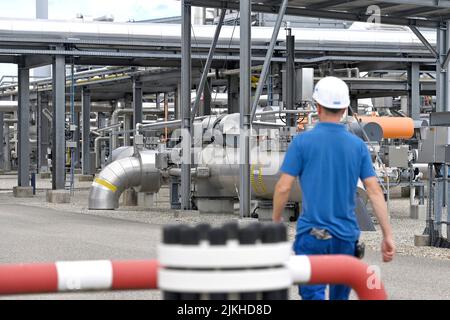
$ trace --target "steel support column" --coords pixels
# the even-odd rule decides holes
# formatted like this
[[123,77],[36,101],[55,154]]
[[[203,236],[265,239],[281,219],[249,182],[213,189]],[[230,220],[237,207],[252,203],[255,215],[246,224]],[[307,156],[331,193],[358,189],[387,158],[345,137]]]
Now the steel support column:
[[252,108],[251,113],[251,121],[253,122],[255,118],[256,113],[260,98],[267,80],[271,64],[271,62],[275,46],[277,42],[278,36],[281,26],[286,10],[288,4],[288,0],[284,0],[280,8],[275,25],[272,36],[266,56],[259,80],[259,81],[254,99]]
[[212,100],[212,87],[210,81],[207,81],[203,93],[203,108],[201,116],[202,115],[211,115],[211,110],[212,104],[211,106]]
[[442,51],[440,56],[442,61],[442,65],[441,67],[445,72],[445,85],[443,86],[444,94],[444,104],[442,110],[445,111],[449,111],[450,109],[450,73],[448,67],[444,67],[447,59],[447,54],[450,50],[450,20],[448,20],[444,22],[446,27],[445,30],[445,48],[443,52]]
[[446,76],[445,70],[442,69],[442,65],[445,59],[446,47],[447,47],[446,42],[446,32],[443,25],[441,27],[437,29],[437,50],[439,58],[436,64],[436,111],[441,112],[445,111],[446,92],[445,88]]
[[[91,99],[90,92],[87,88],[83,87],[82,90],[82,150],[82,175],[88,175],[91,173],[90,152],[90,129],[91,125],[90,123],[91,103]],[[100,114],[99,117],[100,120]]]
[[182,147],[183,158],[181,168],[181,210],[191,210],[191,147],[192,143],[191,126],[191,70],[191,5],[189,0],[182,0],[182,41],[181,52],[182,56],[181,63],[181,104],[183,140]]
[[29,140],[30,134],[30,93],[29,89],[30,85],[30,76],[29,69],[19,64],[18,71],[18,148],[17,152],[18,162],[18,187],[26,187],[30,186],[30,144]]
[[415,120],[420,120],[420,108],[421,104],[420,99],[420,64],[416,63],[412,63],[408,69],[408,115]]
[[8,122],[5,122],[4,125],[4,138],[5,142],[4,147],[4,169],[6,172],[11,171],[11,161],[10,142],[10,126]]
[[235,76],[228,76],[227,79],[228,83],[227,87],[228,91],[228,113],[231,114],[235,113],[239,113],[239,77]]
[[74,158],[75,168],[80,168],[81,166],[80,157],[81,153],[80,142],[81,138],[80,127],[80,115],[79,111],[74,113],[74,118],[73,122],[76,127],[74,134],[74,140],[77,144],[76,150],[75,150],[74,154]]
[[44,114],[44,110],[47,109],[48,111],[49,103],[49,98],[47,94],[43,93],[38,96],[38,168],[39,172],[48,172],[48,162],[47,158],[48,152],[50,133],[50,122],[48,118]]
[[4,170],[4,113],[2,112],[0,112],[0,170]]
[[239,147],[240,153],[240,184],[239,188],[240,204],[240,215],[241,219],[250,216],[251,199],[250,176],[250,143],[251,121],[251,21],[251,0],[242,0],[240,3],[240,88],[240,143]]
[[53,78],[52,82],[53,94],[53,128],[52,151],[52,186],[53,190],[60,190],[65,189],[65,182],[66,178],[65,171],[66,143],[65,134],[65,124],[66,120],[65,118],[66,102],[65,93],[66,81],[65,58],[64,56],[55,56],[53,59]]
[[[296,37],[292,36],[291,29],[288,29],[288,33],[286,39],[287,50],[286,73],[286,99],[285,97],[286,104],[285,109],[289,110],[293,110],[295,106],[295,38]],[[295,122],[295,118],[293,114],[286,114],[287,126],[292,127],[296,126]]]
[[216,28],[215,32],[209,52],[204,70],[203,70],[199,85],[197,91],[197,93],[193,108],[192,109],[191,117],[192,122],[197,113],[201,98],[205,91],[205,86],[207,83],[209,70],[211,67],[215,51],[220,34],[223,24],[226,12],[226,10],[222,10],[218,24]]
[[143,120],[143,96],[142,83],[137,79],[133,79],[133,99],[134,121],[134,127],[135,129],[137,124],[142,124]]

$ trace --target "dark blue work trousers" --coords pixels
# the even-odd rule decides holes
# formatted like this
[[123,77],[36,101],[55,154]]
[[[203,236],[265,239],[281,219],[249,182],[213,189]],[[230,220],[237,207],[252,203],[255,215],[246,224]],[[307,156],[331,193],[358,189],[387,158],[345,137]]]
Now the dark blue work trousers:
[[[327,240],[319,240],[308,232],[297,235],[294,245],[294,250],[297,255],[326,255],[330,254],[337,255],[348,255],[355,256],[356,243],[342,240],[335,237]],[[299,288],[299,293],[303,300],[325,300],[326,285],[301,285]],[[348,300],[351,292],[351,288],[341,285],[330,285],[330,300]]]

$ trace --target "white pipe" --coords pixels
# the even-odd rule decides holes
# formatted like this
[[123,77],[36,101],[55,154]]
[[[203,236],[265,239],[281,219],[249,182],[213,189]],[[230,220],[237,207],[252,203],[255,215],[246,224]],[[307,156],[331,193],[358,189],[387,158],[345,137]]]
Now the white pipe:
[[[121,23],[66,21],[46,20],[11,19],[2,18],[0,22],[0,37],[9,37],[15,39],[25,38],[34,40],[57,39],[73,42],[90,40],[101,41],[109,40],[129,42],[143,41],[178,42],[181,37],[181,25],[177,24],[142,23]],[[359,45],[369,48],[388,46],[391,48],[407,46],[419,49],[424,46],[411,30],[394,30],[384,29],[376,30],[364,29],[360,30],[348,29],[343,30],[337,29],[322,29],[298,28],[291,31],[296,38],[296,42],[303,45],[321,46],[329,44],[347,46],[351,44],[352,48]],[[219,43],[228,45],[232,39],[231,44],[240,45],[240,36],[239,27],[229,26],[224,26],[219,39]],[[195,25],[193,27],[196,37],[196,43],[210,43],[215,25]],[[267,27],[252,27],[252,42],[266,45],[270,39],[273,28]],[[423,31],[424,35],[432,45],[436,43],[436,31]],[[284,31],[280,31],[277,41],[285,41]]]

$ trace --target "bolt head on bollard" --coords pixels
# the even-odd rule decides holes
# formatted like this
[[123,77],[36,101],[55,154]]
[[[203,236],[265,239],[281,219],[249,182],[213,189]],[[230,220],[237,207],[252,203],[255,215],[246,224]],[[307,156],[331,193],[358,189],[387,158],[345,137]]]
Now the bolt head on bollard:
[[195,228],[187,226],[182,226],[180,230],[180,243],[183,245],[199,245],[200,241],[200,235],[199,231]]
[[214,228],[209,231],[209,239],[210,245],[215,246],[222,245],[226,245],[227,241],[227,235],[226,231],[222,228]]

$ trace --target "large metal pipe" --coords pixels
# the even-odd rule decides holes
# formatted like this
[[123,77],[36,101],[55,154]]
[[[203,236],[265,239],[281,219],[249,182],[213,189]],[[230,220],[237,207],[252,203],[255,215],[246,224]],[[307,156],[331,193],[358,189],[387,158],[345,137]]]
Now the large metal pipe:
[[[112,110],[112,106],[110,103],[106,102],[92,102],[91,105],[91,111],[94,112],[111,112]],[[16,112],[18,109],[18,102],[16,101],[0,101],[0,112]],[[77,101],[74,105],[75,105],[75,112],[81,112],[82,108],[82,102]],[[70,111],[70,103],[66,103],[66,111]],[[48,104],[51,108],[52,105],[51,100]]]
[[155,167],[156,155],[157,151],[151,151],[147,150],[141,152],[136,156],[124,158],[116,161],[107,166],[98,176],[94,181],[91,188],[89,198],[89,210],[113,210],[119,208],[119,199],[121,195],[126,189],[135,188],[137,192],[154,193],[160,192],[162,173]]
[[[92,41],[106,43],[110,42],[125,41],[133,42],[137,45],[147,45],[149,41],[179,43],[181,36],[181,24],[139,23],[123,23],[64,21],[50,20],[12,19],[0,19],[0,36],[9,37],[18,41],[32,38],[36,42],[55,40],[63,40],[68,43],[74,43],[86,41]],[[353,27],[344,30],[336,29],[322,29],[300,28],[293,29],[293,34],[297,38],[296,42],[304,47],[323,46],[327,41],[343,47],[352,48],[359,45],[370,49],[391,47],[389,49],[400,48],[409,48],[420,49],[424,47],[423,43],[410,31],[400,30],[372,30],[367,27],[360,29]],[[195,25],[191,28],[195,31],[196,41],[200,44],[210,45],[216,26],[208,25]],[[240,45],[239,27],[229,26],[224,26],[219,39],[219,44],[223,44],[229,47],[231,38],[231,45]],[[269,27],[254,27],[252,33],[252,41],[256,44],[268,45],[273,28]],[[424,36],[432,45],[436,45],[436,33],[432,31],[422,31]],[[284,41],[284,35],[280,34],[277,40]]]
[[[238,196],[237,192],[240,188],[239,179],[240,181],[239,153],[237,149],[229,148],[224,149],[211,146],[203,150],[200,157],[200,165],[210,168],[210,174],[209,181],[211,185],[231,196]],[[281,166],[285,156],[285,152],[259,152],[252,149],[251,156],[252,161],[251,166],[251,175],[250,179],[251,191],[253,198],[267,199],[272,201],[275,190],[275,187],[280,177],[279,169]],[[288,201],[297,202],[301,202],[301,192],[299,183],[295,183]]]

